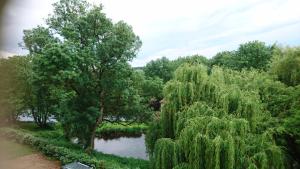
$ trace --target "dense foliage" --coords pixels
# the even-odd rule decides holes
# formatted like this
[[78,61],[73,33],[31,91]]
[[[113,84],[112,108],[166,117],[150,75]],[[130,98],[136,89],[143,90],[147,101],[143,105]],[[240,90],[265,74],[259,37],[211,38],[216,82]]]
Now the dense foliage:
[[[296,108],[299,102],[300,95],[295,94],[294,97],[287,92],[299,93],[299,88],[288,88],[279,82],[274,81],[268,74],[255,71],[244,71],[240,72],[217,67],[213,67],[209,75],[206,66],[200,65],[185,65],[176,70],[174,79],[168,82],[164,90],[164,104],[161,112],[160,119],[155,121],[150,129],[148,137],[148,147],[152,158],[153,168],[161,169],[168,168],[180,168],[181,166],[191,168],[225,168],[285,168],[286,159],[285,153],[275,141],[275,137],[282,124],[281,120],[276,118],[281,112],[284,116],[288,116],[288,111],[282,112],[280,105],[273,105],[279,95],[288,95],[289,99],[289,103],[283,103],[284,108]],[[168,148],[168,152],[162,151]],[[155,136],[151,133],[157,133]]]
[[[299,48],[282,48],[273,46],[267,49],[272,53],[272,57],[265,60],[262,67],[244,66],[237,64],[239,60],[235,55],[240,51],[241,47],[236,51],[219,53],[209,61],[199,56],[190,56],[171,61],[166,58],[150,63],[164,63],[162,67],[171,76],[166,81],[159,75],[146,73],[142,70],[134,70],[125,62],[116,66],[105,80],[117,80],[106,88],[110,93],[106,94],[105,109],[107,114],[101,117],[103,121],[113,122],[120,119],[139,119],[137,112],[141,112],[142,118],[146,121],[151,114],[153,119],[148,129],[146,140],[152,168],[271,168],[299,168],[300,146],[299,121],[300,117],[299,54]],[[98,96],[88,87],[89,83],[99,85],[88,80],[94,79],[81,73],[77,74],[71,66],[67,71],[68,64],[81,63],[73,60],[66,44],[54,40],[45,47],[31,47],[31,57],[15,57],[1,60],[0,68],[4,73],[1,89],[10,89],[2,91],[2,109],[11,108],[1,112],[1,117],[16,119],[18,113],[29,109],[37,124],[43,126],[50,115],[54,115],[61,123],[67,137],[78,137],[83,145],[88,144],[85,140],[91,139],[88,129],[98,115],[99,109],[91,107],[85,113],[85,106],[99,105]],[[135,127],[125,127],[127,122],[119,125],[97,125],[94,134],[131,133],[140,133],[145,128]],[[257,47],[256,43],[263,44],[256,41],[240,45],[251,51],[249,47]],[[161,103],[163,103],[161,112],[152,114],[143,113],[150,111],[147,106],[158,112]],[[77,85],[87,95],[79,96],[73,85]],[[35,31],[44,33],[46,38],[51,35],[39,26]],[[161,68],[161,66],[148,67],[148,71]],[[164,65],[172,69],[166,70]],[[29,30],[26,34],[32,36]],[[86,131],[81,134],[77,131]]]
[[24,109],[29,101],[24,99],[28,96],[28,86],[26,82],[26,78],[25,74],[26,70],[26,66],[28,65],[28,59],[20,56],[16,56],[6,59],[0,58],[0,95],[0,123],[10,122],[14,122],[17,118],[19,114],[21,114]]
[[274,52],[275,48],[276,50],[276,45],[268,46],[263,42],[257,41],[253,41],[240,45],[237,51],[226,51],[218,53],[218,54],[211,59],[211,65],[218,65],[237,70],[248,69],[252,68],[257,69],[265,70],[267,69]]
[[154,60],[153,60],[146,64],[146,65],[143,69],[145,73],[145,76],[148,77],[154,78],[157,77],[163,80],[164,84],[165,83],[170,80],[173,76],[174,71],[181,65],[185,63],[194,64],[203,64],[207,65],[209,61],[208,60],[208,59],[202,56],[198,55],[191,55],[193,56],[180,57],[174,60],[169,60],[168,58],[164,57]]
[[97,127],[105,120],[134,119],[138,117],[143,110],[140,104],[141,100],[138,90],[134,85],[133,70],[127,62],[134,58],[141,44],[140,40],[133,32],[131,27],[123,22],[113,23],[102,11],[102,6],[92,5],[83,0],[62,0],[54,4],[54,13],[47,18],[47,27],[40,26],[31,30],[24,30],[24,45],[30,52],[32,67],[32,79],[30,83],[36,100],[34,107],[31,111],[33,115],[37,114],[42,115],[43,118],[41,126],[45,126],[49,115],[54,115],[63,126],[66,137],[70,138],[77,137],[80,143],[86,148],[93,149],[94,145],[94,139]]
[[289,86],[295,86],[300,84],[300,57],[300,47],[295,47],[297,48],[288,48],[276,51],[273,61],[274,60],[271,64],[271,70],[270,70],[273,74],[277,75],[279,80]]
[[145,79],[146,79],[144,87],[144,93],[146,97],[145,99],[149,101],[150,103],[150,107],[152,107],[155,111],[159,111],[161,106],[161,101],[163,97],[163,85],[167,82],[173,77],[174,73],[175,70],[181,65],[186,63],[193,64],[203,64],[208,65],[208,59],[202,56],[198,55],[191,55],[193,56],[180,57],[172,61],[165,57],[160,58],[160,59],[153,60],[146,64],[146,66],[142,69],[145,73]]
[[174,70],[171,65],[171,61],[165,57],[162,57],[162,58],[155,60],[149,62],[144,68],[145,75],[148,77],[158,77],[162,79],[165,82],[169,81],[172,77],[172,73]]

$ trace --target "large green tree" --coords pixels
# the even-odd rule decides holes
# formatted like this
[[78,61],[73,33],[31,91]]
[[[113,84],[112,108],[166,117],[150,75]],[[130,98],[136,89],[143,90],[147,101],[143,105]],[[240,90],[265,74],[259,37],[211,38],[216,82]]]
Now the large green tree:
[[274,52],[277,47],[274,45],[269,46],[264,43],[265,42],[255,41],[251,41],[240,45],[238,49],[235,51],[226,51],[218,53],[213,57],[210,61],[211,66],[216,65],[225,67],[230,68],[235,70],[250,69],[254,69],[267,70],[268,66],[270,62]]
[[234,56],[234,64],[235,62],[234,68],[240,70],[244,68],[248,69],[250,68],[266,70],[267,67],[272,57],[273,51],[276,47],[275,45],[269,46],[267,46],[264,42],[256,41],[252,41],[244,44],[241,44]]
[[[277,49],[273,57],[272,63],[270,65],[269,73],[286,85],[290,87],[286,88],[279,88],[275,82],[270,85],[273,89],[268,96],[272,101],[267,105],[272,106],[273,110],[276,114],[280,120],[281,124],[278,131],[278,142],[282,144],[287,150],[288,156],[286,158],[290,160],[289,165],[291,168],[295,168],[299,167],[300,147],[300,135],[299,130],[300,106],[299,108],[300,102],[300,47],[285,47]],[[276,91],[274,89],[278,88]]]
[[28,65],[24,70],[23,74],[26,82],[27,88],[26,98],[24,98],[26,105],[30,111],[30,113],[38,126],[43,127],[48,127],[48,120],[50,116],[55,114],[53,109],[55,104],[57,103],[56,99],[51,98],[51,91],[53,87],[51,88],[53,76],[52,75],[56,73],[53,69],[54,66],[52,64],[52,69],[50,69],[52,63],[47,60],[49,53],[49,49],[51,45],[60,43],[59,39],[54,37],[54,33],[50,29],[39,26],[30,30],[24,30],[23,43],[24,48],[28,49],[29,53],[28,60],[29,60]]
[[122,21],[114,23],[102,12],[102,6],[91,5],[83,0],[62,0],[54,4],[54,13],[47,20],[47,27],[39,27],[30,31],[25,31],[24,41],[33,58],[33,69],[35,76],[34,82],[37,86],[44,87],[41,94],[41,98],[36,98],[42,102],[47,101],[47,107],[42,107],[56,112],[58,120],[61,122],[67,137],[77,137],[79,141],[86,148],[90,150],[94,147],[94,140],[96,128],[105,120],[113,121],[122,118],[132,118],[138,111],[140,98],[137,91],[133,87],[133,82],[131,74],[132,69],[127,62],[134,58],[138,49],[141,45],[141,41],[133,32],[131,27]]
[[218,168],[222,169],[243,168],[285,168],[284,161],[284,151],[275,143],[274,132],[275,124],[272,124],[274,118],[265,104],[270,98],[266,95],[267,91],[273,89],[263,85],[271,79],[257,71],[235,71],[228,69],[222,69],[218,67],[213,67],[209,75],[207,69],[204,65],[184,65],[177,69],[173,79],[169,81],[164,89],[164,103],[159,118],[154,120],[147,137],[147,143],[150,154],[153,167],[157,169],[180,168],[201,168],[212,169]]
[[278,79],[284,83],[289,86],[295,86],[300,84],[300,47],[295,47],[293,48],[284,48],[278,49],[275,53],[273,58],[273,62],[271,63],[270,72],[278,77]]
[[232,51],[225,51],[217,53],[214,57],[210,59],[210,65],[212,66],[216,65],[214,66],[232,67],[234,66],[233,63],[232,59],[233,59],[234,52]]
[[171,62],[168,58],[164,57],[162,57],[162,58],[150,61],[151,62],[147,63],[143,70],[144,70],[145,74],[146,77],[150,77],[153,78],[157,77],[161,78],[165,82],[169,81],[172,77],[172,74],[174,70],[172,67]]

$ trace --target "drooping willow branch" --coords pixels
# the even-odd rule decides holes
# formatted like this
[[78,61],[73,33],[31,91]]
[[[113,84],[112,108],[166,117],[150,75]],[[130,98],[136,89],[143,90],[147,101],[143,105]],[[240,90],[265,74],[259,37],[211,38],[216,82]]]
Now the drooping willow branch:
[[153,154],[151,154],[151,162],[155,169],[179,168],[200,169],[198,168],[213,169],[219,169],[270,168],[284,168],[282,151],[275,143],[269,130],[263,129],[259,126],[263,121],[269,117],[269,113],[265,110],[259,94],[259,88],[255,83],[257,78],[255,72],[237,72],[214,67],[209,75],[207,68],[201,65],[184,65],[176,70],[174,79],[167,83],[164,89],[164,102],[159,120],[150,126],[147,142],[148,147]]

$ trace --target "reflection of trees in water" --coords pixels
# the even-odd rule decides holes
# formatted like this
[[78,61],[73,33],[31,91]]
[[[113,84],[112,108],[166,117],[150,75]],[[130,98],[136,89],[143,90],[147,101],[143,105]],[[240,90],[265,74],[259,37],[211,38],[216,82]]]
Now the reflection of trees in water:
[[106,141],[108,140],[117,139],[122,137],[129,138],[137,138],[142,137],[142,133],[139,132],[135,133],[118,132],[117,132],[107,132],[99,134],[96,136],[99,138],[101,138]]
[[149,159],[146,148],[145,141],[145,136],[146,135],[142,134],[138,137],[137,135],[135,136],[124,135],[120,137],[106,139],[102,138],[95,138],[94,142],[95,146],[94,150],[100,152],[108,154],[111,154],[123,157],[130,157],[142,159],[146,160],[150,160]]

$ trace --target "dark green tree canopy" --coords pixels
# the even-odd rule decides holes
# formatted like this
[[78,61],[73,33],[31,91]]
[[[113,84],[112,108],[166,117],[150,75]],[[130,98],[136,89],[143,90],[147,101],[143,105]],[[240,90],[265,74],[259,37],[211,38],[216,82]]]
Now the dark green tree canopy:
[[280,81],[284,83],[289,86],[295,86],[300,84],[300,50],[299,46],[294,48],[284,48],[280,50],[279,50],[275,53],[274,60],[271,64],[271,68],[270,69],[271,73],[276,75]]
[[58,38],[55,38],[53,34],[49,29],[39,26],[36,28],[31,29],[33,30],[24,30],[23,33],[24,31],[23,41],[25,46],[24,47],[29,50],[30,53],[42,53],[42,51],[45,47],[48,44],[55,43],[59,42]]
[[248,68],[261,69],[266,70],[267,66],[269,63],[271,59],[273,53],[272,53],[275,46],[266,46],[264,42],[254,41],[250,42],[248,42],[244,44],[240,45],[240,46],[236,52],[233,59],[236,64],[236,69],[241,70],[239,69],[245,68],[250,69]]
[[180,57],[172,61],[172,64],[171,62],[174,71],[179,67],[184,64],[186,63],[187,64],[192,64],[190,65],[196,64],[200,64],[207,65],[209,61],[208,60],[206,57],[199,55],[192,55],[190,56]]
[[219,66],[230,67],[234,66],[232,64],[233,61],[232,61],[234,53],[235,52],[229,51],[222,51],[224,52],[220,52],[216,54],[213,58],[211,58],[210,63],[213,67],[213,65]]
[[276,49],[276,45],[268,46],[263,42],[257,41],[251,41],[240,45],[237,51],[227,51],[221,52],[216,55],[210,60],[210,64],[213,66],[214,65],[222,66],[236,70],[249,69],[253,68],[254,69],[267,70],[269,64],[273,55],[274,50]]
[[168,58],[164,57],[163,57],[160,59],[154,60],[149,62],[144,68],[145,76],[154,78],[157,77],[161,78],[165,82],[166,82],[172,78],[172,74],[174,70],[171,64],[171,62]]
[[148,77],[155,78],[153,77],[158,77],[162,79],[163,79],[164,83],[165,83],[170,80],[173,76],[174,71],[180,66],[186,63],[191,64],[202,64],[207,65],[208,63],[208,59],[207,59],[203,56],[197,55],[194,55],[190,56],[180,57],[176,59],[171,61],[167,58],[166,57],[162,57],[162,58],[150,61],[144,68],[145,76]]
[[132,118],[138,111],[140,99],[137,89],[133,88],[132,70],[127,62],[133,59],[141,45],[139,37],[134,34],[131,27],[122,21],[114,23],[102,12],[102,6],[91,5],[84,0],[61,0],[54,4],[54,13],[47,20],[47,27],[40,27],[30,30],[24,32],[24,41],[25,45],[30,51],[32,58],[34,76],[33,83],[39,101],[41,102],[38,110],[45,109],[43,114],[50,111],[56,112],[58,120],[62,123],[67,137],[77,137],[82,144],[86,147],[93,148],[93,141],[96,129],[105,119],[113,117],[118,120],[119,117],[128,118]]

